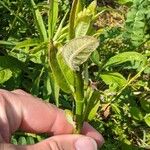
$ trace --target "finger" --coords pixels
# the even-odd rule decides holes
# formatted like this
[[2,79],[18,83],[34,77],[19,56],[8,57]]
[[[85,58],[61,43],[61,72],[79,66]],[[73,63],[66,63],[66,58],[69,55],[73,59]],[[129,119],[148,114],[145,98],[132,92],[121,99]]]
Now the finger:
[[30,145],[26,146],[22,146],[22,150],[24,149],[29,150],[42,150],[40,149],[47,150],[85,150],[83,149],[90,150],[97,150],[97,146],[96,142],[92,138],[80,135],[61,135],[59,136],[55,136],[46,140],[43,141],[37,144],[29,146]]
[[[52,105],[45,103],[38,98],[36,98],[29,94],[19,90],[11,92],[6,91],[4,90],[0,90],[0,93],[5,100],[6,98],[7,104],[5,110],[6,115],[4,115],[8,117],[7,121],[9,122],[4,121],[2,121],[6,123],[2,126],[6,128],[6,124],[10,124],[8,126],[11,132],[10,134],[17,130],[19,128],[24,131],[28,132],[39,133],[53,133],[54,135],[72,133],[73,129],[72,125],[71,125],[67,122],[65,114],[62,110],[57,108],[53,105]],[[90,124],[85,123],[82,132],[84,134],[92,137],[96,140],[98,144],[103,142],[103,139],[101,135],[93,128],[89,125]],[[2,135],[8,135],[8,133],[6,133]]]
[[96,141],[99,146],[100,146],[104,143],[104,139],[102,135],[88,123],[86,121],[83,125],[83,127],[81,133],[81,134],[91,137]]
[[20,89],[17,89],[10,92],[18,94],[22,95],[31,96],[30,94]]
[[41,99],[33,97],[32,95],[28,94],[19,94],[16,92],[9,92],[5,90],[0,90],[0,104],[3,100],[4,101],[3,108],[3,112],[7,117],[8,118],[4,117],[2,119],[0,115],[0,122],[3,124],[4,128],[7,123],[11,133],[12,133],[18,129],[20,129],[27,132],[42,133],[48,133],[59,134],[72,133],[73,131],[73,127],[67,120],[64,111],[55,107],[54,105],[51,105],[47,103],[44,103]]

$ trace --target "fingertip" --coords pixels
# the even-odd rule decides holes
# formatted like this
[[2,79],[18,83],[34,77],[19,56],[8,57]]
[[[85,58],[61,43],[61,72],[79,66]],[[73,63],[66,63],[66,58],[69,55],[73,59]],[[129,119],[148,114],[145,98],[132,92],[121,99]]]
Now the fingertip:
[[92,137],[97,143],[100,148],[105,142],[105,141],[102,135],[94,128],[88,123],[86,122],[84,122],[83,127],[81,133],[86,136]]

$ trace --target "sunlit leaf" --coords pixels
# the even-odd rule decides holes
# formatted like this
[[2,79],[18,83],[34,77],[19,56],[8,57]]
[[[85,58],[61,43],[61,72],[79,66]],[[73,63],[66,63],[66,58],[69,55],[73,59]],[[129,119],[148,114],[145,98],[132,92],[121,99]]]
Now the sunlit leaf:
[[9,69],[2,69],[4,70],[0,70],[0,84],[4,83],[5,82],[11,78],[12,76],[12,71]]
[[54,76],[54,78],[59,86],[64,92],[69,93],[71,92],[70,88],[67,82],[66,81],[66,80],[58,63],[58,61],[56,57],[57,55],[56,56],[57,49],[51,45],[50,44],[49,53],[49,64],[51,68],[52,72]]
[[140,66],[142,67],[146,65],[147,61],[146,57],[143,55],[137,52],[125,52],[118,54],[110,58],[104,66],[104,68],[112,66],[111,67],[127,62],[130,62],[137,61],[141,63]]
[[149,127],[150,127],[150,114],[147,114],[144,118],[144,120]]
[[110,86],[108,87],[112,90],[118,90],[122,88],[127,82],[127,81],[120,73],[114,72],[108,72],[100,74],[100,76],[105,83],[106,84]]
[[85,37],[76,38],[70,41],[70,42],[63,46],[62,51],[63,56],[66,62],[71,69],[79,71],[79,66],[85,62],[89,57],[94,50],[98,47],[99,43],[99,42],[96,38],[88,36],[83,36]]

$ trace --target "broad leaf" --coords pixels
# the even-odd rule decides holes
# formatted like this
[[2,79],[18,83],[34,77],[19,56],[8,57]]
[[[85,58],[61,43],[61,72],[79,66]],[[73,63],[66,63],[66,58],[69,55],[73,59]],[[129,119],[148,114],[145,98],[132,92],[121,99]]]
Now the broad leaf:
[[143,55],[137,52],[124,52],[119,54],[118,54],[110,58],[104,66],[104,68],[109,67],[115,66],[121,64],[125,62],[133,62],[137,61],[140,62],[140,66],[142,67],[146,65],[147,61],[146,57]]
[[72,71],[68,65],[66,63],[62,55],[62,51],[59,51],[57,54],[57,59],[61,70],[65,78],[65,79],[69,86],[72,92],[74,92],[74,74],[75,76],[74,71]]
[[99,43],[99,42],[96,38],[88,36],[83,36],[85,37],[76,38],[72,40],[67,44],[63,46],[62,51],[63,56],[65,60],[68,65],[72,70],[76,70],[79,71],[79,66],[85,62],[89,57],[94,50],[98,47]]
[[5,70],[0,70],[0,84],[4,83],[5,82],[11,78],[12,74],[12,73],[10,69],[3,69]]
[[64,92],[69,93],[71,92],[70,88],[67,82],[66,81],[66,80],[61,70],[56,57],[57,50],[54,46],[50,45],[49,52],[49,64],[51,68],[52,72],[54,76],[54,80],[55,79],[57,83]]
[[100,74],[100,76],[105,83],[106,84],[110,86],[108,87],[112,90],[118,90],[122,88],[127,82],[127,81],[120,73],[114,72],[106,72],[108,73],[104,73]]

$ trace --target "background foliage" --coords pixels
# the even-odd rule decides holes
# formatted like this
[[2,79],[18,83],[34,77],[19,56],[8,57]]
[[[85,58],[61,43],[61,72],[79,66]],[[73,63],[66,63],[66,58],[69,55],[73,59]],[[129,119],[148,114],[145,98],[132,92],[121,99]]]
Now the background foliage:
[[[103,134],[106,141],[102,149],[106,150],[129,149],[150,149],[150,60],[150,0],[102,0],[97,2],[96,10],[93,5],[88,5],[93,1],[85,1],[84,6],[86,9],[80,13],[76,21],[75,36],[80,37],[86,35],[95,36],[99,42],[99,47],[92,54],[88,60],[84,65],[86,74],[84,76],[86,83],[99,92],[98,101],[94,106],[88,117],[89,121],[97,130]],[[20,88],[37,96],[50,103],[54,103],[59,107],[72,110],[74,105],[69,94],[68,89],[63,89],[63,83],[59,84],[59,80],[56,79],[58,74],[52,68],[54,62],[52,60],[50,63],[51,68],[49,68],[47,49],[48,42],[47,37],[53,37],[54,43],[58,49],[69,42],[70,33],[68,28],[70,11],[72,2],[68,0],[58,2],[58,9],[56,4],[49,6],[47,1],[41,0],[30,1],[16,0],[18,1],[0,0],[0,18],[1,22],[0,35],[0,87],[9,90]],[[36,135],[28,133],[24,133],[16,132],[12,138],[12,143],[17,144],[33,144],[47,137],[45,135]],[[50,8],[53,12],[58,10],[58,18],[55,22],[57,16],[53,16],[53,21],[52,18],[48,13]],[[47,24],[48,20],[52,20],[54,24]],[[59,54],[52,54],[59,59]],[[82,58],[82,53],[75,58]],[[57,63],[63,64],[61,61]]]

